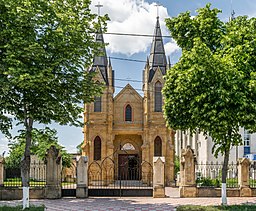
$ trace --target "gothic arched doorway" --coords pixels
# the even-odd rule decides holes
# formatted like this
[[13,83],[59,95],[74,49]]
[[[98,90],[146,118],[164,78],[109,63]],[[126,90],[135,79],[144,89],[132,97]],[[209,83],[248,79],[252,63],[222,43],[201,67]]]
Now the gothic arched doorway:
[[121,149],[121,153],[119,153],[118,158],[118,178],[122,180],[138,180],[141,178],[140,169],[140,160],[135,148],[131,143],[125,143]]

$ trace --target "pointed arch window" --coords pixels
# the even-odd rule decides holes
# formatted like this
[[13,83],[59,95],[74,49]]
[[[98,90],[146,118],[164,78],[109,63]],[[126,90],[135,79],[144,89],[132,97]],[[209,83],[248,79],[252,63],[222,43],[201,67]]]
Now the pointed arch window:
[[154,141],[154,156],[162,156],[162,141],[160,137],[158,135]]
[[101,106],[102,102],[101,96],[97,97],[99,96],[95,97],[94,102],[94,112],[101,112],[101,108],[102,110]]
[[162,85],[159,81],[155,83],[155,89],[154,93],[155,97],[155,112],[161,112],[162,110],[162,91],[161,93],[162,89]]
[[94,140],[94,160],[101,160],[101,140],[99,136],[97,136]]
[[128,104],[125,108],[125,121],[132,121],[132,107]]

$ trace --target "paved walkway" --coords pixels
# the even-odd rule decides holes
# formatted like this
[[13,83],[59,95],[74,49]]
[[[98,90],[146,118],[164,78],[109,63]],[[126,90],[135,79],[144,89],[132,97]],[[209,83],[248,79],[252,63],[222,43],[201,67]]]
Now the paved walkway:
[[[177,195],[177,189],[170,189],[172,188],[166,190],[168,197],[159,199],[148,197],[127,197],[123,198],[113,197],[96,197],[85,199],[68,198],[64,198],[56,200],[31,200],[31,204],[37,205],[42,204],[46,205],[47,211],[174,211],[176,206],[189,204],[200,205],[219,205],[222,199],[218,198],[179,198]],[[256,197],[228,197],[228,204],[242,204],[247,203],[252,204],[256,204]],[[0,201],[0,205],[8,204],[13,206],[22,203],[20,199],[15,201]]]

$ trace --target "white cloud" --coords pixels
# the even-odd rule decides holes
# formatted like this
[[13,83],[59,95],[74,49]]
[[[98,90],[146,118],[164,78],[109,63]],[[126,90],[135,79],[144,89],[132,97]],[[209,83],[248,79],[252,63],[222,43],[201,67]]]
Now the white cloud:
[[66,146],[65,147],[66,151],[69,153],[77,153],[77,149],[75,145],[68,145]]
[[5,152],[5,157],[9,151],[8,144],[8,139],[4,137],[3,137],[1,138],[0,139],[0,155],[1,157],[4,152]]
[[177,52],[178,51],[182,49],[176,44],[176,43],[172,38],[171,41],[165,44],[164,46],[166,55],[169,56],[173,53]]
[[[155,27],[157,10],[154,2],[150,4],[141,0],[121,0],[113,2],[113,0],[100,0],[103,7],[101,10],[101,14],[108,14],[111,20],[108,23],[108,32],[115,33],[143,34],[147,34],[152,35]],[[108,35],[104,35],[105,41],[107,43],[109,43],[107,50],[112,53],[120,53],[124,54],[129,55],[140,52],[145,52],[150,45],[152,41],[152,37],[138,37],[126,36]],[[163,35],[169,35],[168,31],[165,26],[164,19],[168,17],[167,9],[163,6],[159,6],[159,14],[161,27]],[[98,4],[98,0],[93,0],[91,9],[96,14],[97,10],[94,5]]]

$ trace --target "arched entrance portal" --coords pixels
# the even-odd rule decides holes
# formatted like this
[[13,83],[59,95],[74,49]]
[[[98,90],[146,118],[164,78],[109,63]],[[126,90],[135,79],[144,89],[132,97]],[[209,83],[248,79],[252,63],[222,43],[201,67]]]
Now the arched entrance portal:
[[142,153],[141,148],[143,141],[141,135],[127,134],[118,134],[120,135],[115,135],[114,143],[115,151],[116,153],[114,157],[116,164],[116,168],[115,179],[120,180],[141,180],[142,176],[141,161],[142,163],[141,157]]
[[140,166],[141,162],[138,149],[138,146],[130,142],[128,141],[130,140],[127,140],[123,141],[123,146],[121,142],[119,153],[118,151],[118,179],[123,180],[140,180],[141,178],[141,168]]

